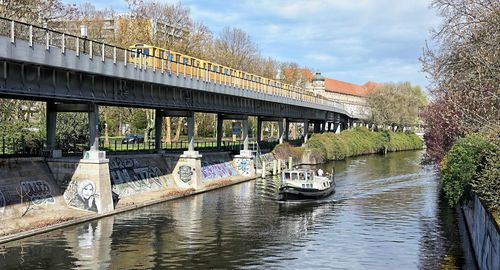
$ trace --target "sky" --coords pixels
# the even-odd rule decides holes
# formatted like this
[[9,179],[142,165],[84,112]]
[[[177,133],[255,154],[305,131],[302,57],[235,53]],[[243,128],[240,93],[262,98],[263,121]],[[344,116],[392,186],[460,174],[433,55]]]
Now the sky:
[[[430,41],[431,36],[430,31],[439,26],[440,20],[435,11],[429,8],[430,0],[398,1],[390,0],[261,0],[216,1],[210,0],[159,0],[160,2],[179,3],[189,8],[193,19],[207,25],[215,35],[227,26],[240,28],[249,34],[253,42],[257,44],[262,55],[286,62],[295,62],[310,69],[314,72],[320,72],[326,77],[358,84],[363,84],[368,81],[385,82],[409,81],[424,88],[430,84],[422,70],[419,59],[426,41]],[[98,1],[94,0],[63,0],[67,3],[75,3],[90,2],[98,8],[111,8],[119,12],[127,11],[127,3],[123,0]]]

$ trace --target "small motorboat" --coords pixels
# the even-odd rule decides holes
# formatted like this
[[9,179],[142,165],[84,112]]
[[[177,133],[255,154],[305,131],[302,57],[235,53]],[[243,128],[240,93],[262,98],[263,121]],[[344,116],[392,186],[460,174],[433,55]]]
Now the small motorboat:
[[278,200],[282,201],[293,200],[303,200],[320,199],[328,196],[335,192],[334,171],[329,175],[323,176],[323,172],[321,169],[316,172],[312,170],[304,169],[295,169],[291,170],[287,169],[282,172],[282,181],[281,186],[279,189]]

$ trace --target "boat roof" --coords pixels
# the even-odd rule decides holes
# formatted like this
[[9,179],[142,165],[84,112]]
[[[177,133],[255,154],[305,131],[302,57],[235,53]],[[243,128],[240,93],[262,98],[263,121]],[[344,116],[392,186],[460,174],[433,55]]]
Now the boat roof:
[[287,169],[283,170],[283,172],[291,172],[289,173],[298,172],[306,172],[315,171],[311,169],[301,169],[297,168],[299,169],[291,169],[293,170]]

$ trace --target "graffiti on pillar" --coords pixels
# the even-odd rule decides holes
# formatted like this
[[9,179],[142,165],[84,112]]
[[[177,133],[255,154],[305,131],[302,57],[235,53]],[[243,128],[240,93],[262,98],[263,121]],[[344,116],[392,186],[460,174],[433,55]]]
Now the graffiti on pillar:
[[250,163],[248,159],[236,159],[236,163],[238,171],[239,171],[242,176],[251,176],[251,172]]
[[179,167],[179,171],[178,172],[180,180],[184,182],[185,183],[187,183],[192,180],[193,173],[191,167],[187,165],[183,165]]
[[238,174],[236,170],[230,162],[220,160],[217,160],[209,162],[207,161],[203,161],[201,170],[203,178],[204,181],[224,178],[233,176],[237,176]]
[[69,184],[67,189],[64,195],[65,200],[68,205],[80,209],[87,210],[95,212],[98,212],[99,206],[99,202],[98,200],[99,196],[96,192],[96,186],[94,182],[90,180],[82,180],[80,181],[73,181]]
[[35,205],[52,204],[56,203],[52,195],[51,189],[49,185],[46,181],[38,180],[36,181],[25,181],[21,182],[21,190],[22,194],[26,194],[28,199]]
[[137,159],[133,158],[129,159],[114,158],[109,161],[110,174],[113,192],[114,192],[120,196],[124,196],[145,191],[155,191],[169,186],[172,182],[169,176],[158,167],[154,166],[147,166],[141,165]]
[[3,215],[5,208],[6,204],[6,200],[1,190],[0,191],[0,215]]

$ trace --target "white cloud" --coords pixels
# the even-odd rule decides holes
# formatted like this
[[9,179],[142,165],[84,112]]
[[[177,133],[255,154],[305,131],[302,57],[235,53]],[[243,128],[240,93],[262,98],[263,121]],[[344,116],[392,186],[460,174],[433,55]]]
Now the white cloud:
[[[183,5],[189,7],[193,18],[204,23],[216,34],[225,26],[238,27],[249,33],[253,40],[261,49],[262,54],[283,61],[293,61],[322,72],[337,79],[360,83],[370,80],[381,81],[396,81],[407,80],[426,86],[428,82],[420,71],[420,64],[417,59],[429,35],[430,28],[437,26],[439,21],[434,12],[428,8],[431,0],[407,1],[381,0],[359,0],[355,1],[337,0],[262,0],[216,1],[182,0]],[[124,2],[117,4],[116,0],[106,1],[107,5],[124,5]],[[177,3],[179,0],[164,0],[170,3]],[[90,0],[98,5],[98,1]]]

